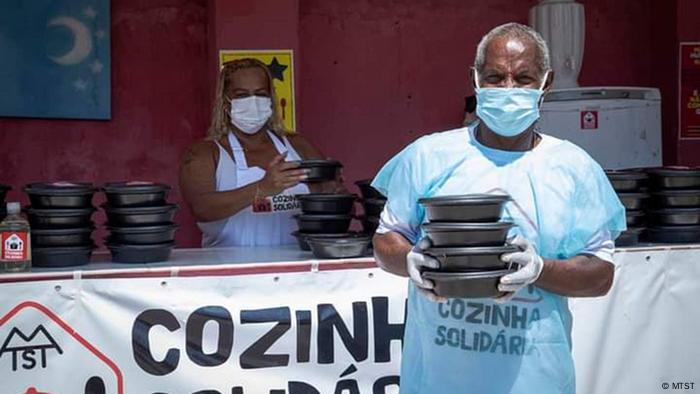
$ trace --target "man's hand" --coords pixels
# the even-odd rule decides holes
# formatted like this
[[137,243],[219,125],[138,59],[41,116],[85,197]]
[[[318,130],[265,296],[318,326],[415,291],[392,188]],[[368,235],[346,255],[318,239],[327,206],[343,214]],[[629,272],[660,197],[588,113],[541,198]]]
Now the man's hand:
[[500,301],[506,301],[510,299],[514,293],[526,286],[535,282],[539,277],[542,272],[544,264],[543,260],[536,252],[532,244],[522,236],[518,235],[509,243],[520,248],[522,252],[509,253],[501,256],[501,261],[508,263],[514,263],[520,265],[520,269],[513,273],[501,277],[498,287],[499,291],[506,293],[506,295],[499,298]]
[[409,252],[406,257],[407,271],[417,290],[423,295],[434,302],[443,302],[447,299],[439,296],[433,292],[434,283],[430,280],[423,278],[421,274],[424,269],[439,269],[440,265],[438,260],[430,256],[423,253],[425,249],[430,248],[431,242],[427,237],[420,240]]

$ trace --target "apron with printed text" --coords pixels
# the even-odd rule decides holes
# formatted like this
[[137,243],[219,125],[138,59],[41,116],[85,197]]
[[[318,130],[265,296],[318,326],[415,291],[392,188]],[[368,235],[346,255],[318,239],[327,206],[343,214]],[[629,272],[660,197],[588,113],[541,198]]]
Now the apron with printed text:
[[[294,195],[306,194],[310,191],[305,184],[301,183],[277,195],[266,197],[255,202],[230,217],[218,221],[197,223],[202,232],[202,247],[248,246],[263,246],[289,244],[296,242],[291,233],[298,228],[293,216],[300,213],[299,204]],[[265,175],[265,170],[259,167],[249,167],[241,144],[233,133],[229,133],[228,138],[233,154],[233,159],[224,148],[216,142],[220,152],[216,172],[216,191],[226,191],[240,188],[262,179]],[[266,131],[280,154],[287,152],[286,161],[295,161],[302,159],[285,136],[281,139],[271,132]]]

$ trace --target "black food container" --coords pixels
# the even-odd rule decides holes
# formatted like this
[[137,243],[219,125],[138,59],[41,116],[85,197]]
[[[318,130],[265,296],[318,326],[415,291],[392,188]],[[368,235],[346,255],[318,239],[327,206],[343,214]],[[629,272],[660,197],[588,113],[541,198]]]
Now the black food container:
[[447,196],[424,198],[419,199],[419,203],[425,207],[426,215],[429,222],[495,222],[500,220],[505,203],[511,200],[510,196],[503,195],[474,194],[469,195],[451,196]]
[[64,228],[90,227],[93,223],[91,217],[96,208],[92,207],[71,209],[39,209],[31,207],[26,209],[28,220],[32,229],[37,228],[41,229]]
[[483,247],[432,247],[426,250],[425,253],[437,259],[440,263],[439,271],[446,272],[458,272],[480,270],[501,270],[510,268],[511,264],[500,261],[503,254],[518,252],[520,249],[514,246],[506,245],[507,246]]
[[167,185],[158,183],[137,181],[130,182],[113,182],[105,184],[102,189],[104,191],[108,204],[113,207],[132,207],[155,206],[165,205],[171,187]]
[[645,222],[645,212],[643,211],[626,211],[626,223],[628,227],[638,227],[644,224]]
[[511,270],[499,270],[468,272],[443,272],[429,271],[423,272],[422,276],[427,279],[433,281],[434,285],[433,291],[439,296],[449,298],[490,298],[504,295],[498,289],[498,285],[501,277],[517,270],[513,269]]
[[660,190],[651,193],[651,202],[654,207],[661,208],[687,208],[700,207],[700,190]]
[[299,231],[305,233],[323,233],[327,234],[336,233],[347,233],[351,222],[352,216],[350,215],[323,215],[303,214],[295,215],[298,225]]
[[369,253],[371,240],[371,236],[356,236],[340,238],[317,238],[310,236],[307,241],[313,253],[316,258],[327,259],[352,258],[365,256]]
[[132,245],[107,243],[106,245],[109,249],[112,255],[113,262],[120,263],[145,263],[164,262],[168,260],[174,246],[174,242],[167,242],[167,243],[144,245]]
[[168,205],[149,207],[130,207],[120,208],[107,205],[102,206],[106,213],[109,225],[116,227],[142,226],[163,225],[172,223],[178,207],[174,204],[166,204]]
[[371,235],[375,233],[380,221],[379,217],[373,216],[365,216],[367,215],[358,217],[361,222],[364,233]]
[[381,193],[371,186],[371,179],[366,179],[362,180],[359,180],[354,183],[359,189],[361,195],[363,199],[378,198],[385,198]]
[[176,231],[179,225],[173,224],[165,225],[130,227],[118,227],[108,226],[107,229],[111,232],[107,243],[116,244],[138,244],[136,245],[152,244],[169,243],[174,241]]
[[649,242],[658,243],[700,243],[700,225],[695,225],[691,226],[657,226],[649,227],[646,232]]
[[380,216],[383,210],[386,203],[386,199],[382,198],[369,198],[362,201],[365,216],[373,216],[377,217]]
[[620,234],[620,235],[615,241],[615,247],[628,247],[633,246],[638,244],[640,239],[641,234],[646,230],[642,227],[628,227],[628,229]]
[[353,233],[347,233],[325,234],[321,233],[311,234],[304,233],[297,231],[295,231],[290,234],[297,239],[298,243],[300,249],[306,251],[312,251],[307,241],[309,237],[321,238],[325,239],[330,238],[345,238],[353,236]]
[[300,204],[302,212],[308,214],[347,214],[351,213],[357,196],[353,194],[337,194],[316,193],[312,194],[305,194],[295,195]]
[[32,246],[43,248],[44,247],[59,247],[82,246],[89,246],[94,244],[91,238],[93,227],[83,227],[81,228],[53,229],[32,229],[30,233],[31,234]]
[[622,192],[631,192],[638,191],[647,185],[648,175],[645,173],[640,171],[626,170],[607,170],[605,172],[609,179],[614,190],[619,193]]
[[644,209],[647,201],[650,195],[646,193],[634,192],[631,193],[618,193],[619,198],[626,210],[632,210],[630,211],[640,210]]
[[646,213],[650,223],[656,226],[689,226],[700,225],[700,208],[669,208],[667,209],[651,210]]
[[60,267],[79,266],[89,264],[92,253],[94,249],[94,245],[87,245],[85,246],[59,247],[32,247],[32,265],[38,267],[56,268]]
[[340,162],[333,160],[328,160],[315,159],[311,160],[305,160],[299,161],[299,169],[307,169],[308,171],[306,183],[312,183],[330,181],[335,180],[342,165]]
[[662,167],[660,168],[652,168],[647,170],[647,174],[649,175],[650,184],[653,190],[670,189],[700,189],[700,168],[682,167]]
[[432,242],[432,246],[441,247],[491,246],[500,246],[505,243],[509,230],[514,227],[514,223],[506,222],[484,223],[456,223],[443,222],[439,223],[426,223],[421,226]]
[[67,208],[71,209],[86,208],[91,206],[94,193],[96,189],[92,184],[88,183],[56,182],[54,183],[31,183],[26,185],[24,189],[28,196],[32,207],[39,209],[43,208],[46,209]]
[[11,186],[4,184],[0,184],[0,204],[4,205],[7,193],[11,190]]

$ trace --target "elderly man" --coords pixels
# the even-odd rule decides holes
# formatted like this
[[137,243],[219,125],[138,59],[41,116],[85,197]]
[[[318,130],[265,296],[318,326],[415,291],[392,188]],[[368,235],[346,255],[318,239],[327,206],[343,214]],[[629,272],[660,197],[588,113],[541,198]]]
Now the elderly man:
[[[375,255],[382,269],[411,279],[401,375],[401,393],[515,393],[575,393],[575,381],[570,339],[571,319],[566,297],[590,297],[605,295],[612,284],[614,240],[625,227],[624,209],[600,167],[582,150],[572,144],[541,133],[536,124],[543,95],[550,87],[553,79],[547,45],[538,33],[524,25],[512,23],[493,28],[479,43],[471,76],[475,86],[478,121],[468,127],[425,136],[411,144],[385,165],[371,184],[389,198],[374,240]],[[522,251],[501,256],[502,261],[519,263],[519,270],[501,278],[499,288],[505,295],[498,299],[441,299],[432,291],[433,283],[421,277],[422,270],[438,268],[438,262],[422,250],[430,243],[421,230],[425,215],[418,198],[470,193],[508,193],[513,199],[506,205],[504,218],[517,224],[511,235]]]

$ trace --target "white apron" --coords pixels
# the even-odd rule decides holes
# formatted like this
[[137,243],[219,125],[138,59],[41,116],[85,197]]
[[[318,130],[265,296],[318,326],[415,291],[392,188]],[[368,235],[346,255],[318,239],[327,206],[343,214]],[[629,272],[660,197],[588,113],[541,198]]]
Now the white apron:
[[[285,190],[279,195],[267,197],[260,204],[250,205],[228,218],[211,222],[199,222],[198,225],[202,232],[202,247],[249,246],[265,246],[287,244],[297,242],[290,234],[298,228],[293,216],[300,213],[299,204],[294,195],[299,194],[306,194],[310,191],[305,184],[301,183],[296,186]],[[219,158],[216,170],[216,191],[226,191],[240,188],[264,178],[265,170],[259,167],[248,167],[243,148],[234,134],[230,131],[228,138],[233,154],[233,160],[226,150],[216,141],[219,151]],[[285,136],[281,139],[271,132],[267,131],[277,150],[281,154],[288,151],[286,161],[302,160]]]

